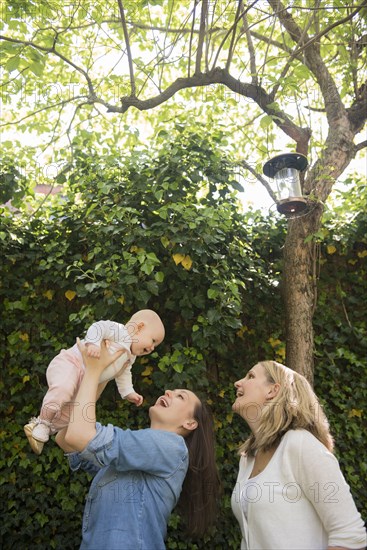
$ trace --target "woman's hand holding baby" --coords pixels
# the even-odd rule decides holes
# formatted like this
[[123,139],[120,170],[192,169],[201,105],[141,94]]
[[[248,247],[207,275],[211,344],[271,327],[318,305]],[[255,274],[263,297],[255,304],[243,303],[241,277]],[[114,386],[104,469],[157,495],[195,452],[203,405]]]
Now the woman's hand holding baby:
[[77,344],[80,351],[82,355],[84,364],[86,368],[91,368],[100,372],[104,370],[121,356],[125,349],[118,350],[112,354],[108,351],[105,339],[101,343],[101,347],[99,348],[92,344],[87,345],[81,342],[79,338],[77,338]]

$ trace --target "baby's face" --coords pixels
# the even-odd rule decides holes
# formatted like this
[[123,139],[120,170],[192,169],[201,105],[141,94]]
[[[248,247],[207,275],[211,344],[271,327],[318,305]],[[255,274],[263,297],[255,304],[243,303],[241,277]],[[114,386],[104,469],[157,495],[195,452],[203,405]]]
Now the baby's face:
[[141,356],[146,355],[152,353],[157,346],[163,341],[164,335],[164,331],[158,326],[153,324],[149,324],[143,323],[143,326],[137,329],[133,335],[131,349],[132,354],[137,356]]

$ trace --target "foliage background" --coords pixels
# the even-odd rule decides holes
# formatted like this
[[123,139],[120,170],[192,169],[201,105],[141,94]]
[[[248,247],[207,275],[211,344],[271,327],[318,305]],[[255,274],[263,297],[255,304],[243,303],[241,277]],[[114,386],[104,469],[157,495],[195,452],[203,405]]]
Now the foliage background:
[[[121,402],[111,382],[99,402],[100,420],[130,427],[146,427],[148,407],[165,387],[187,386],[203,393],[213,409],[216,421],[218,462],[223,483],[221,511],[216,528],[204,541],[191,541],[184,535],[178,516],[172,515],[167,548],[239,548],[239,530],[230,510],[230,497],[237,475],[237,446],[247,435],[245,424],[232,414],[233,384],[253,363],[264,358],[284,359],[284,329],[280,279],[285,221],[251,212],[241,213],[236,192],[239,188],[236,172],[220,151],[222,135],[218,132],[207,138],[204,130],[192,136],[179,126],[169,142],[156,150],[134,150],[129,158],[95,156],[93,149],[81,142],[63,194],[36,208],[29,197],[25,205],[21,178],[9,163],[1,169],[3,180],[13,192],[13,201],[1,209],[1,359],[4,376],[1,385],[1,460],[2,510],[1,548],[78,548],[82,511],[89,480],[85,474],[71,474],[61,450],[51,441],[40,458],[31,453],[22,428],[30,416],[37,414],[46,388],[45,370],[49,361],[61,348],[70,346],[95,319],[108,318],[123,322],[139,307],[155,308],[166,322],[167,337],[156,353],[139,361],[134,370],[135,386],[147,399],[140,410]],[[343,206],[325,214],[323,230],[313,237],[319,242],[319,258],[315,267],[318,278],[318,305],[315,316],[316,348],[315,388],[329,417],[341,466],[363,517],[367,517],[365,480],[367,476],[365,406],[367,394],[366,335],[366,255],[366,185],[359,182],[345,192]]]

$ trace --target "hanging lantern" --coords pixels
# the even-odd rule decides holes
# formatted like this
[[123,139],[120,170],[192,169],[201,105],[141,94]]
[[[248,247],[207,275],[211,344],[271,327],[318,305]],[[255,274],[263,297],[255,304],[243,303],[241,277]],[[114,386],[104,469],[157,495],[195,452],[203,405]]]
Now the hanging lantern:
[[308,209],[308,201],[302,195],[299,174],[307,168],[308,164],[307,158],[303,155],[298,153],[284,153],[269,160],[264,164],[263,169],[264,174],[268,177],[275,180],[277,191],[277,211],[289,217],[299,214]]

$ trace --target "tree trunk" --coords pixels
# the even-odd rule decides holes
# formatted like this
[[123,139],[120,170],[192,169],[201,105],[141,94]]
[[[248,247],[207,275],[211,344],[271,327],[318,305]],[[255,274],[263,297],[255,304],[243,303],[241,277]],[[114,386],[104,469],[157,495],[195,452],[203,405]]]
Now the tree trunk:
[[285,309],[286,325],[286,363],[288,367],[304,375],[312,385],[313,381],[314,355],[313,317],[317,297],[316,274],[316,257],[317,245],[314,239],[305,242],[306,238],[314,234],[320,227],[322,211],[322,204],[317,204],[307,215],[290,220],[284,248],[283,285],[283,297]]

